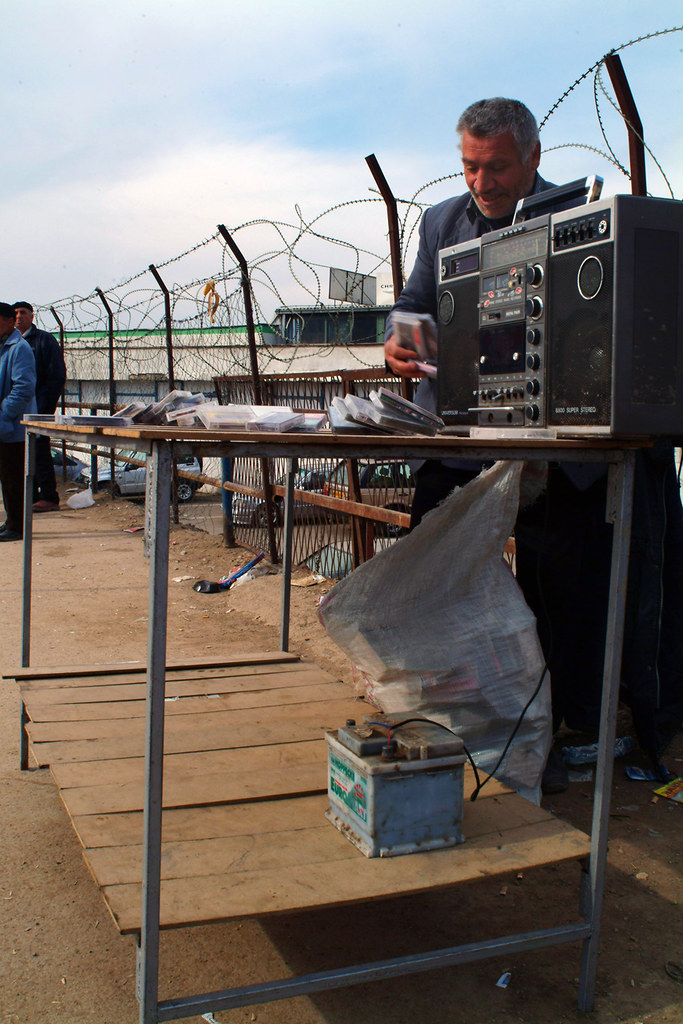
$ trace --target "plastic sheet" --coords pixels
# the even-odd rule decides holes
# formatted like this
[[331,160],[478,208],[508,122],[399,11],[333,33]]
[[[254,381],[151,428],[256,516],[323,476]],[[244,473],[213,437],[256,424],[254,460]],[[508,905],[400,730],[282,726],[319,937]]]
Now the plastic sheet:
[[500,461],[466,486],[456,490],[413,531],[335,585],[321,603],[318,613],[328,633],[353,663],[369,698],[387,713],[413,713],[442,723],[462,737],[481,773],[492,771],[533,693],[537,691],[495,776],[535,802],[540,800],[540,780],[552,739],[549,679],[547,673],[540,686],[544,665],[534,617],[501,553],[515,525],[523,464]]

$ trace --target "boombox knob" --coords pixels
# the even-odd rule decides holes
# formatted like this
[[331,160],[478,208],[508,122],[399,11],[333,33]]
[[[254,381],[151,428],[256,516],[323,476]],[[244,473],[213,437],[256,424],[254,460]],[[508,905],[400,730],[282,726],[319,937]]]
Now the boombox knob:
[[529,345],[537,345],[540,343],[541,337],[540,331],[536,328],[529,328],[527,331],[526,340]]
[[533,319],[537,319],[543,314],[543,302],[537,295],[531,298],[527,298],[526,303],[526,315]]
[[540,408],[536,405],[528,405],[525,411],[527,419],[533,421],[531,422],[537,421],[540,417]]
[[540,391],[540,384],[538,380],[534,378],[527,381],[526,385],[526,389],[528,394],[534,396],[538,395]]
[[526,270],[526,278],[528,283],[536,287],[542,283],[544,278],[544,269],[539,263],[534,265],[527,265]]

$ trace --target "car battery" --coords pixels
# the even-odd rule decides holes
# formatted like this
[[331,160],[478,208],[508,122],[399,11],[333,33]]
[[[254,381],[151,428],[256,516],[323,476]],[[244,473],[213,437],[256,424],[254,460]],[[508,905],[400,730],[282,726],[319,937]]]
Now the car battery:
[[326,733],[328,748],[328,786],[329,806],[325,817],[368,857],[387,857],[453,846],[463,841],[461,830],[462,821],[465,753],[462,739],[436,723],[404,716],[377,714],[358,725],[350,719],[343,728]]

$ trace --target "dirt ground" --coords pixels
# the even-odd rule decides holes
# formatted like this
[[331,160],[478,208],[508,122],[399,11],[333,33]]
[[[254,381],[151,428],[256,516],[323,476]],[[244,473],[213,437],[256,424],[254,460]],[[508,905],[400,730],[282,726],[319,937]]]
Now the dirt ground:
[[[649,783],[628,781],[620,761],[616,764],[601,950],[594,1012],[587,1016],[576,1008],[580,945],[575,944],[216,1014],[216,1021],[303,1024],[565,1024],[588,1020],[600,1024],[682,1024],[683,984],[666,974],[667,961],[683,965],[682,878],[683,806],[654,798]],[[0,686],[0,1023],[5,1024],[132,1024],[137,1021],[134,940],[119,936],[88,871],[48,770],[18,770],[19,702],[14,682]],[[496,877],[444,892],[353,907],[178,931],[161,936],[161,998],[169,998],[491,937],[577,920],[579,866],[571,863],[533,870],[520,877]],[[36,518],[35,528],[31,665],[93,664],[145,658],[147,635],[147,571],[142,532],[123,532],[143,522],[143,506],[99,494],[94,508],[79,512],[68,509]],[[216,579],[248,559],[245,551],[224,548],[220,537],[177,526],[171,534],[168,657],[279,649],[281,579],[273,574],[220,594],[204,596],[191,590],[194,579]],[[327,637],[317,619],[317,601],[332,584],[327,582],[293,589],[290,647],[350,683],[352,668]],[[0,672],[20,665],[21,544],[0,544]],[[592,785],[585,781],[543,802],[579,828],[590,828]],[[663,760],[677,774],[683,774],[683,736],[679,734]],[[507,989],[495,985],[504,970],[512,972]],[[623,714],[619,733],[630,731],[628,716]]]

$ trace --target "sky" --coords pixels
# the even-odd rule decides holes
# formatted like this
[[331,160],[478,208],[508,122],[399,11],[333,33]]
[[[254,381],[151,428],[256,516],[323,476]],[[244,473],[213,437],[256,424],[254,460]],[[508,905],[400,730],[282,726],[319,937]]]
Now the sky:
[[[0,265],[0,299],[47,306],[69,296],[88,296],[99,286],[106,292],[154,263],[160,265],[214,234],[219,222],[232,230],[252,220],[311,221],[330,207],[376,196],[365,156],[374,153],[396,197],[408,199],[423,185],[460,169],[454,123],[467,104],[484,96],[505,95],[524,100],[541,123],[558,99],[608,51],[636,38],[683,24],[681,0],[627,0],[519,1],[498,7],[475,0],[363,0],[261,0],[119,0],[114,4],[97,0],[27,0],[4,11],[5,47],[0,108],[4,134],[0,215],[5,239]],[[683,30],[643,41],[619,52],[651,148],[677,198],[683,198]],[[606,151],[595,108],[592,74],[576,87],[541,127],[542,149],[577,143]],[[345,207],[318,222],[318,230],[383,255],[389,252],[382,206]],[[559,183],[593,172],[605,177],[604,195],[630,191],[629,181],[594,150],[571,148],[544,154],[540,172]],[[627,130],[601,91],[598,104],[608,139],[617,159],[628,166]],[[248,261],[277,244],[263,232],[238,233]],[[461,178],[429,188],[420,198],[429,203],[465,190]],[[652,195],[671,195],[652,157],[647,158],[647,184]],[[342,268],[355,269],[349,252],[335,247],[318,257]],[[187,265],[167,272],[200,276],[212,268]],[[367,256],[360,269],[374,272],[377,261]],[[614,95],[603,71],[604,90]]]

